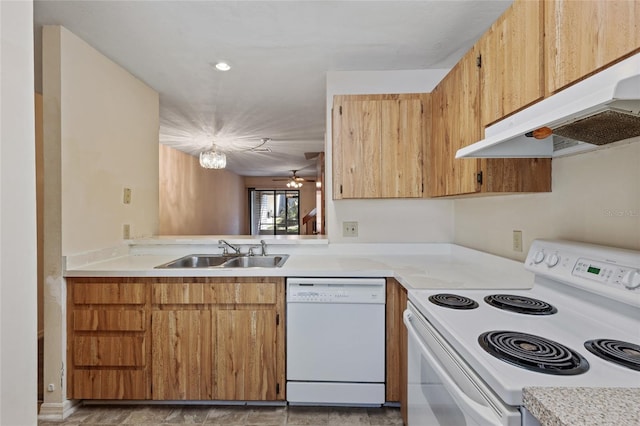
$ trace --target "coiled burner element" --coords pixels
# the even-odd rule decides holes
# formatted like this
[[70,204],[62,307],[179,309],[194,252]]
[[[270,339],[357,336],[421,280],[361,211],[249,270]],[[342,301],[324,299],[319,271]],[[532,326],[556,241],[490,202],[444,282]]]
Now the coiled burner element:
[[440,293],[429,297],[428,300],[437,305],[453,309],[466,310],[470,309],[474,309],[478,307],[478,303],[471,299],[463,296],[455,295],[457,294]]
[[536,299],[523,296],[506,294],[495,294],[484,297],[484,301],[490,305],[500,309],[518,313],[533,315],[549,315],[554,314],[558,311],[554,306],[546,302]]
[[640,371],[640,345],[635,344],[623,341],[608,339],[593,339],[584,343],[585,348],[598,357],[634,370]]
[[586,372],[589,368],[589,362],[578,353],[559,343],[542,337],[514,331],[491,331],[480,334],[478,341],[482,348],[495,357],[503,361],[528,370],[555,375],[577,375]]

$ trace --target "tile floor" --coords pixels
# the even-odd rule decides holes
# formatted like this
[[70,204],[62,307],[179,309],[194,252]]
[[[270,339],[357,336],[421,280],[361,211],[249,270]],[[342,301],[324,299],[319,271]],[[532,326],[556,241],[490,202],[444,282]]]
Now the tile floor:
[[399,426],[403,425],[399,408],[384,407],[380,408],[313,407],[289,406],[268,407],[264,406],[102,406],[90,405],[81,407],[63,422],[51,422],[39,421],[38,426],[110,425],[165,425],[188,424],[230,426],[337,426]]

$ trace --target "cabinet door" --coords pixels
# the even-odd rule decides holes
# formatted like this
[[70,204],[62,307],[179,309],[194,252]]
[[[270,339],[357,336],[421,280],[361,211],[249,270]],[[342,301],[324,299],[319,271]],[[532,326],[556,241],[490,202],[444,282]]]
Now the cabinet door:
[[214,398],[222,400],[273,400],[282,399],[280,387],[285,384],[279,382],[277,339],[277,330],[279,323],[278,315],[275,310],[248,310],[219,310],[215,312],[214,340],[215,344]]
[[394,278],[387,279],[386,294],[386,401],[399,401],[401,405],[401,410],[404,421],[407,422],[407,331],[403,322],[403,314],[407,304],[407,291]]
[[481,57],[481,123],[484,127],[544,97],[543,26],[543,10],[544,2],[516,0],[512,6],[495,22],[479,42]]
[[441,82],[433,93],[433,103],[432,130],[429,142],[429,158],[431,182],[436,184],[430,185],[429,193],[432,197],[474,193],[480,191],[480,186],[476,178],[479,168],[479,161],[475,159],[455,159],[456,151],[460,148],[480,140],[482,135],[479,120],[479,69],[476,63],[478,52],[475,48],[469,51]]
[[199,400],[212,399],[212,348],[211,311],[205,310],[157,310],[152,313],[152,366],[153,400]]
[[545,4],[545,60],[547,71],[547,93],[551,94],[631,54],[640,50],[640,0],[617,1],[613,0],[592,0],[586,1],[564,0],[546,0]]
[[334,107],[334,111],[339,117],[334,124],[334,138],[333,142],[334,158],[334,198],[338,199],[361,198],[373,198],[379,196],[380,186],[380,140],[381,136],[380,115],[380,102],[376,100],[357,99],[350,99],[343,97]]
[[380,105],[381,115],[381,186],[379,196],[383,198],[416,198],[422,196],[423,156],[423,99],[399,99],[397,100],[382,100]]

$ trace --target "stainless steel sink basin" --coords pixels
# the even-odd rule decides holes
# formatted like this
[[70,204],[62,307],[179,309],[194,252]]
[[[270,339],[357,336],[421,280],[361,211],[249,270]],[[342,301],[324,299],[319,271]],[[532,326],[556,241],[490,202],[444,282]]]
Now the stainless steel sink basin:
[[268,268],[281,267],[288,260],[289,255],[268,255],[264,256],[230,255],[202,255],[192,254],[166,263],[155,267],[156,269],[195,268],[250,268],[259,267]]
[[230,259],[222,265],[225,268],[243,268],[262,267],[266,268],[281,267],[285,263],[288,258],[288,255],[268,255],[264,256],[243,256]]
[[189,255],[155,267],[156,268],[207,268],[219,266],[223,264],[231,258],[229,256],[219,255]]

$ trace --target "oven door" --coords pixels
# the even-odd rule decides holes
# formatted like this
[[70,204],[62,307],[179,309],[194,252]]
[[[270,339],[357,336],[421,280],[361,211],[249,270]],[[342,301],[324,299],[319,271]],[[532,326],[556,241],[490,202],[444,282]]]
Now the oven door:
[[514,426],[522,424],[519,409],[505,405],[484,383],[410,302],[404,314],[404,322],[408,330],[408,426],[480,426],[493,425]]

